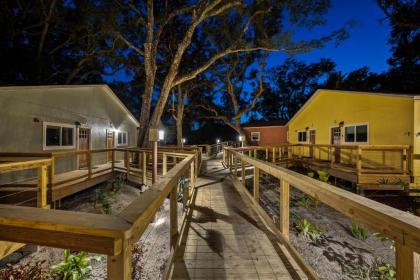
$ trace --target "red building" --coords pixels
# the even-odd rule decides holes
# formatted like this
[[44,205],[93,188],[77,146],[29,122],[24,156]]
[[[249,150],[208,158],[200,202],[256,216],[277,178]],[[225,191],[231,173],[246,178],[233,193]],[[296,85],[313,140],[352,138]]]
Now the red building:
[[287,143],[287,135],[288,129],[286,121],[255,121],[243,125],[243,129],[245,133],[245,136],[249,145],[261,146],[268,145],[282,144]]

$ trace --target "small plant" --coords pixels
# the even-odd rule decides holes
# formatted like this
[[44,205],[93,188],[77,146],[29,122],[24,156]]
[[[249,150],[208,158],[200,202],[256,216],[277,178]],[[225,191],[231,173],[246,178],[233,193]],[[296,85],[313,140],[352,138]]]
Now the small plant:
[[122,175],[121,174],[117,176],[114,181],[112,191],[115,193],[119,193],[126,184],[126,178]]
[[309,196],[304,196],[299,199],[298,199],[297,203],[302,206],[308,209],[313,207],[314,208],[318,208],[320,203],[319,200],[316,199]]
[[307,173],[307,177],[308,175],[309,177],[314,178],[315,173],[311,171]]
[[328,173],[324,171],[318,170],[317,173],[320,181],[327,183],[329,179],[329,175]]
[[299,220],[296,226],[300,236],[311,241],[316,243],[317,242],[323,237],[323,234],[320,228],[320,227],[312,225],[307,219]]
[[178,188],[177,201],[179,202],[183,202],[183,200],[185,188],[188,188],[188,184],[186,179],[184,175],[181,175],[178,181]]
[[96,202],[94,203],[98,203],[101,204],[102,210],[104,214],[110,215],[112,211],[112,207],[111,198],[110,194],[109,185],[106,185],[101,187],[96,190]]
[[391,264],[385,262],[379,259],[375,259],[372,264],[365,263],[362,265],[356,265],[358,266],[347,270],[347,276],[351,279],[357,280],[361,279],[372,280],[393,280],[396,278],[396,274],[395,267]]
[[382,234],[378,233],[374,233],[373,236],[377,239],[383,242],[387,241],[391,242],[390,249],[394,250],[395,252],[395,241],[392,239]]
[[42,267],[43,262],[38,262],[34,264],[16,265],[12,265],[8,264],[5,268],[0,270],[0,279],[11,280],[30,280],[34,279],[41,280],[47,280],[52,279],[51,275]]
[[90,275],[92,270],[91,263],[92,260],[100,261],[102,257],[98,256],[90,256],[85,252],[80,252],[76,255],[71,254],[69,250],[64,250],[64,260],[57,264],[52,266],[51,268],[58,276],[62,280],[83,280],[87,279]]
[[352,221],[350,228],[350,230],[352,234],[353,237],[359,240],[363,240],[362,241],[366,240],[369,236],[369,232],[367,228],[366,228],[361,224],[356,221]]

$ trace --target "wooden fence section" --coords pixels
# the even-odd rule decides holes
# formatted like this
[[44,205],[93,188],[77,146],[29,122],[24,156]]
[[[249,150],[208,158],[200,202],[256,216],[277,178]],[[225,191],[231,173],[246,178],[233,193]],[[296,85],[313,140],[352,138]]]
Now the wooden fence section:
[[[178,241],[179,233],[177,218],[177,192],[180,178],[186,175],[189,180],[189,184],[185,189],[184,209],[190,204],[190,199],[195,183],[198,170],[196,167],[199,160],[196,153],[185,153],[183,159],[166,172],[151,188],[134,201],[116,217],[104,215],[18,206],[0,204],[0,248],[0,252],[10,252],[19,245],[27,243],[98,253],[107,255],[108,279],[131,279],[131,257],[132,247],[138,240],[164,201],[166,197],[170,196],[170,228],[171,247],[173,251]],[[20,170],[26,168],[43,168],[41,173],[43,185],[45,188],[45,165],[51,165],[51,159],[42,159],[19,163],[8,163],[0,165],[0,171]],[[130,149],[127,153],[140,151]],[[126,174],[130,173],[130,168],[126,168]],[[175,155],[182,155],[178,151]]]
[[[280,198],[280,213],[279,232],[282,238],[287,240],[289,235],[289,216],[290,186],[294,187],[351,218],[361,222],[370,228],[393,239],[396,243],[396,259],[397,279],[400,280],[420,279],[420,219],[414,215],[404,212],[371,200],[322,182],[266,161],[263,161],[247,155],[248,151],[239,151],[235,149],[224,148],[224,159],[226,164],[230,169],[233,175],[234,180],[238,181],[242,178],[241,184],[244,186],[246,173],[245,165],[254,169],[253,199],[255,204],[259,211],[263,211],[259,204],[258,194],[261,187],[258,182],[262,172],[271,175],[279,180]],[[239,178],[237,173],[241,173]]]
[[282,166],[287,166],[295,164],[299,164],[309,169],[326,171],[331,175],[357,184],[361,189],[388,190],[404,190],[404,184],[410,183],[410,146],[406,145],[332,145],[310,144],[285,144],[276,146],[252,147],[237,148],[250,156],[272,162]]
[[[151,149],[129,148],[115,148],[111,149],[105,149],[78,151],[71,151],[47,153],[0,153],[1,161],[16,162],[20,160],[30,158],[44,158],[48,159],[50,163],[47,170],[46,181],[48,185],[46,197],[49,203],[53,203],[63,198],[113,178],[116,172],[121,172],[126,173],[129,180],[140,184],[151,185],[152,160]],[[19,205],[23,204],[33,206],[33,205],[26,202],[36,200],[35,196],[36,186],[36,180],[24,180],[23,182],[11,183],[4,185],[0,185],[0,203]],[[183,150],[172,148],[159,147],[158,154],[158,168],[160,176],[164,176],[170,168],[174,166],[188,155],[195,155],[195,169],[199,170],[201,163],[201,156],[199,148],[190,148]],[[84,168],[66,170],[59,172],[57,166],[59,160],[72,160],[77,161],[79,157],[84,157],[87,161],[87,166]]]

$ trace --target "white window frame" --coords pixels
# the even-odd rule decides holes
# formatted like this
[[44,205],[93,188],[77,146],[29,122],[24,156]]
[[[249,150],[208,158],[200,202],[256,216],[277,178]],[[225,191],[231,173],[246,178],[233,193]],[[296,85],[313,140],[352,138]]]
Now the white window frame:
[[[251,132],[250,134],[251,140],[252,142],[256,142],[260,141],[260,132]],[[253,139],[253,135],[258,135],[258,139],[256,140]]]
[[[116,142],[117,146],[127,146],[128,144],[128,132],[126,131],[118,131],[118,133],[116,133]],[[120,145],[119,140],[119,136],[120,132],[121,134],[125,134],[126,143],[125,141],[125,143],[121,143]],[[121,138],[124,139],[124,137]]]
[[[297,131],[297,142],[300,143],[308,143],[308,134],[306,130],[300,130],[302,131]],[[300,141],[299,138],[299,133],[305,133],[306,135],[306,140],[304,141]]]
[[[43,150],[64,150],[75,149],[76,147],[76,136],[77,132],[76,125],[67,124],[63,123],[47,122],[43,122],[43,140],[42,138],[43,144]],[[48,146],[46,145],[46,141],[47,137],[46,136],[47,132],[47,128],[48,126],[52,126],[59,127],[60,129],[60,145],[56,146]],[[63,127],[68,128],[72,128],[73,130],[73,145],[69,146],[62,146],[62,134],[61,130]]]
[[[367,123],[356,123],[352,124],[348,124],[343,126],[343,131],[342,129],[343,137],[343,143],[346,144],[352,145],[363,144],[368,144],[369,142],[369,124]],[[357,141],[356,134],[356,126],[363,126],[366,125],[367,127],[367,141],[365,142],[361,142]],[[346,128],[349,127],[355,127],[355,140],[354,142],[350,142],[346,141]]]

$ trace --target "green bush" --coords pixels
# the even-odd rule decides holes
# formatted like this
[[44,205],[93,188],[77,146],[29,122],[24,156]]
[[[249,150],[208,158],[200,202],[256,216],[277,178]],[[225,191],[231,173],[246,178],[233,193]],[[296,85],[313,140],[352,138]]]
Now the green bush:
[[0,270],[0,279],[15,280],[31,280],[35,279],[40,280],[47,280],[52,279],[51,275],[45,270],[42,267],[43,262],[38,262],[34,264],[29,263],[24,265],[13,265],[15,266],[9,264],[4,268]]
[[328,173],[324,171],[318,170],[317,173],[320,181],[325,182],[327,183],[329,178],[329,174]]
[[391,249],[395,251],[395,241],[392,239],[382,234],[378,233],[374,233],[373,236],[377,239],[383,242],[386,241],[392,242],[391,243],[390,248]]
[[314,178],[315,173],[311,171],[307,173],[307,177],[308,175],[309,177]]
[[365,241],[369,236],[369,232],[368,229],[361,224],[355,221],[352,221],[350,228],[350,230],[352,234],[353,237],[359,240]]
[[320,227],[312,225],[307,219],[303,219],[303,220],[298,221],[296,227],[298,231],[300,236],[311,241],[316,242],[320,241],[323,236],[323,234],[320,228]]
[[80,252],[76,255],[71,254],[69,250],[64,250],[64,260],[57,264],[52,266],[51,268],[58,276],[62,280],[83,280],[87,279],[90,275],[92,270],[91,263],[92,260],[100,261],[102,257],[98,256],[90,256],[85,252]]

